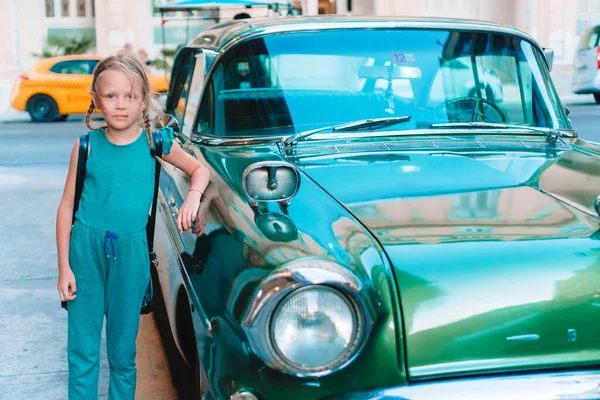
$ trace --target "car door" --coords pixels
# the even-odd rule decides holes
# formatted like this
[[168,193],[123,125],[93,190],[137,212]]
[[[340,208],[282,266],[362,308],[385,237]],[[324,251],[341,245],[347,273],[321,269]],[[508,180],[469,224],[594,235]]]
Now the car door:
[[[191,313],[195,334],[204,340],[196,340],[198,354],[209,356],[212,344],[211,325],[210,318],[205,314],[203,304],[207,298],[199,299],[195,287],[202,285],[207,279],[196,279],[204,269],[206,261],[195,248],[206,238],[202,235],[198,237],[192,232],[179,232],[176,221],[191,182],[187,174],[162,160],[160,183],[159,214],[162,219],[162,225],[157,224],[157,229],[163,229],[162,233],[157,232],[158,243],[154,244],[159,258],[158,274],[172,332],[176,332],[180,325],[178,321],[186,310],[178,307],[186,307]],[[186,151],[193,156],[198,158],[190,139],[191,127],[200,96],[205,69],[201,51],[184,49],[177,56],[174,64],[177,74],[173,74],[169,96],[166,103],[165,113],[174,121],[174,140]],[[189,344],[179,343],[179,337],[173,337],[190,365],[193,365],[196,355],[192,353],[194,347]],[[181,296],[180,292],[184,287],[190,304],[180,303]],[[206,212],[208,204],[204,199],[200,209]],[[208,229],[215,224],[207,221]],[[208,292],[202,291],[203,296]]]
[[[199,105],[205,74],[204,54],[201,50],[180,55],[180,71],[186,71],[185,78],[176,80],[173,92],[170,96],[167,103],[167,111],[171,111],[180,124],[175,133],[175,139],[183,149],[196,158],[206,166],[206,164],[190,139],[194,119]],[[191,179],[182,171],[176,168],[168,174],[170,182],[166,194],[166,204],[168,208],[170,217],[169,226],[176,243],[182,266],[182,272],[190,293],[191,300],[198,302],[197,307],[200,318],[199,323],[206,325],[205,316],[202,311],[202,302],[196,297],[197,291],[193,289],[193,279],[198,276],[200,271],[204,270],[206,259],[200,255],[197,247],[201,245],[202,235],[198,236],[191,231],[179,232],[176,223],[177,216],[190,187]],[[207,212],[209,206],[205,192],[200,210],[203,214],[204,219],[202,223],[206,225],[205,230],[210,230],[216,223]]]
[[99,60],[87,59],[76,59],[58,62],[50,68],[50,72],[54,73],[52,81],[49,85],[56,93],[50,93],[57,101],[59,105],[59,110],[61,114],[81,114],[86,113],[90,105],[90,96],[89,94],[91,86],[93,69]]
[[[183,55],[179,53],[175,63],[178,73],[174,78],[173,88],[167,100],[166,112],[176,123],[174,127],[174,140],[183,148],[188,147],[190,127],[193,121],[193,112],[188,109],[196,107],[192,98],[195,93],[189,93],[193,78],[197,72],[196,67],[196,52],[188,52]],[[161,190],[164,195],[162,206],[166,212],[165,217],[168,221],[168,227],[173,240],[173,244],[180,255],[194,245],[191,235],[179,232],[176,223],[177,216],[190,184],[190,178],[182,171],[164,162],[161,174]]]

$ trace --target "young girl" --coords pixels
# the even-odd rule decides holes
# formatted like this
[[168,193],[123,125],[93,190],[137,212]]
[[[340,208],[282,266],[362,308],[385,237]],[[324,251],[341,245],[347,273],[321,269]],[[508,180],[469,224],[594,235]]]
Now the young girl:
[[[99,359],[103,321],[106,316],[107,352],[110,368],[109,399],[134,399],[136,384],[136,344],[142,300],[148,284],[150,272],[148,250],[145,230],[153,196],[154,160],[150,152],[152,138],[149,114],[150,86],[143,67],[132,55],[120,54],[103,59],[95,68],[91,90],[91,104],[85,121],[89,129],[89,153],[83,190],[75,222],[71,228],[79,141],[74,145],[63,195],[57,214],[58,286],[61,301],[68,301],[68,337],[69,399],[93,399],[98,397]],[[160,132],[163,142],[163,160],[177,166],[191,177],[191,186],[178,215],[177,224],[180,231],[192,229],[199,207],[200,200],[209,180],[208,170],[173,141],[172,131],[163,128]],[[90,125],[90,115],[96,109],[101,110],[107,127],[94,130]],[[141,120],[145,129],[139,126]]]

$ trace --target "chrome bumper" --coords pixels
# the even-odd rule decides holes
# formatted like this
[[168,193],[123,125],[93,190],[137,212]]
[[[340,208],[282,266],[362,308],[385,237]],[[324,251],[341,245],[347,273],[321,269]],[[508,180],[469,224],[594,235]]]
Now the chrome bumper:
[[600,370],[557,373],[538,374],[496,377],[490,378],[476,378],[417,384],[407,386],[356,393],[333,397],[331,400],[450,400],[600,400]]

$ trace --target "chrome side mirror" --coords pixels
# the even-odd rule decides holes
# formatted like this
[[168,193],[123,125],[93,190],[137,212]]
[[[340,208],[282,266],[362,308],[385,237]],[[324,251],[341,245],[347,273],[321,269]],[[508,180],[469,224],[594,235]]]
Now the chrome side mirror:
[[545,48],[543,49],[545,58],[548,66],[549,71],[552,71],[553,62],[554,58],[554,50],[550,48]]
[[289,163],[277,161],[266,161],[254,163],[247,167],[242,176],[242,183],[243,189],[251,206],[255,207],[260,203],[276,202],[286,206],[292,197],[294,197],[299,187],[300,181],[300,177],[298,171]]

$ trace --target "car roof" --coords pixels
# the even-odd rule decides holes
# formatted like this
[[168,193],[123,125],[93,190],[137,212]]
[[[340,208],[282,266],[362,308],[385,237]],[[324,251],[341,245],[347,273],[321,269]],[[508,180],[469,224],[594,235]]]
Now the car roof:
[[484,21],[464,19],[446,18],[440,18],[400,17],[335,15],[337,16],[308,16],[276,18],[255,18],[230,21],[218,24],[202,32],[189,42],[188,47],[208,48],[219,51],[242,36],[246,38],[276,33],[312,30],[341,29],[413,28],[422,29],[422,28],[485,31],[516,35],[532,42],[540,47],[532,37],[515,28]]
[[104,57],[96,55],[68,55],[66,56],[61,56],[46,58],[40,60],[36,63],[35,68],[38,69],[51,68],[55,64],[59,62],[65,61],[80,60],[102,60]]

